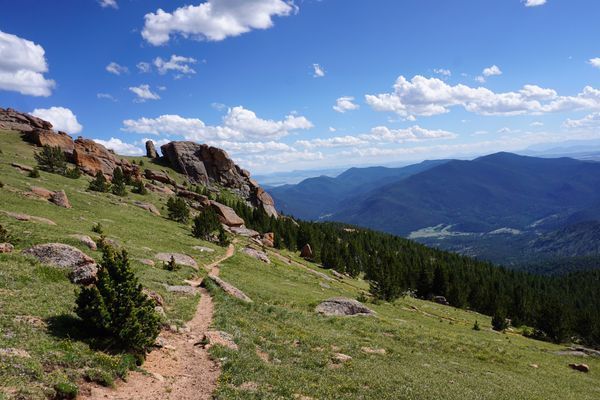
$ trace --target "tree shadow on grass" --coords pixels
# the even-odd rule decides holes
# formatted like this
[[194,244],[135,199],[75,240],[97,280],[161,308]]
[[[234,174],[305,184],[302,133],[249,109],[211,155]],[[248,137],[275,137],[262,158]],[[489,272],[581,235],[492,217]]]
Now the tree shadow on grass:
[[93,338],[92,334],[85,328],[82,320],[71,314],[62,314],[60,315],[52,316],[46,319],[49,334],[58,338],[88,342]]

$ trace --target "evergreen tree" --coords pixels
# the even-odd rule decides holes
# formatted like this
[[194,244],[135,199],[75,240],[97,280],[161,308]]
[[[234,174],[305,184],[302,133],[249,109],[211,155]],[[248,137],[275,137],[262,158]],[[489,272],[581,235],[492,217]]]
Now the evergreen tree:
[[28,176],[35,179],[40,178],[40,174],[39,169],[36,165],[29,173]]
[[132,192],[135,193],[142,195],[144,195],[148,194],[148,191],[143,182],[140,178],[139,180],[134,181],[133,186]]
[[187,224],[189,220],[190,211],[188,206],[184,199],[177,197],[171,197],[167,202],[168,215],[170,219],[182,223]]
[[72,168],[68,168],[65,173],[65,176],[72,179],[78,179],[80,178],[82,174],[80,169],[76,166]]
[[89,186],[88,189],[92,191],[103,192],[108,192],[110,185],[107,181],[103,173],[99,170],[95,175],[95,179],[91,181]]
[[45,145],[40,152],[37,152],[34,156],[37,162],[40,169],[47,172],[63,175],[65,174],[67,168],[67,164],[65,155],[60,147],[52,147]]
[[426,268],[421,268],[419,272],[416,289],[419,297],[424,299],[428,298],[431,293],[431,287],[429,277],[425,269]]
[[141,356],[152,346],[160,330],[160,319],[154,308],[154,303],[142,292],[142,288],[129,265],[128,257],[125,251],[118,252],[108,246],[104,250],[102,265],[98,273],[98,279],[96,284],[82,289],[77,299],[76,313],[83,321],[85,326],[102,341]]
[[507,329],[508,328],[508,324],[505,313],[499,310],[494,314],[494,315],[492,319],[492,328],[497,331],[503,331]]
[[229,246],[229,245],[231,242],[227,234],[221,225],[219,228],[218,241],[219,245],[223,247]]
[[221,224],[216,213],[212,207],[207,207],[198,215],[194,218],[193,223],[192,233],[194,237],[199,238],[205,240],[211,240],[213,234],[223,228],[222,227]]
[[116,167],[113,172],[112,185],[112,193],[116,195],[121,197],[126,196],[127,193],[126,188],[126,184],[125,177],[121,168],[120,167]]
[[443,269],[439,265],[435,267],[432,285],[432,291],[434,295],[446,296],[448,291],[448,284],[447,277]]

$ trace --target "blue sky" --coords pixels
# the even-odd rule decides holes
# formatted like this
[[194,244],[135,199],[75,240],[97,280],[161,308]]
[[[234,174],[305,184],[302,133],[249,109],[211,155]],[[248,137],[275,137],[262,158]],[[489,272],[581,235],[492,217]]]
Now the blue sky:
[[59,0],[3,1],[0,17],[0,106],[36,113],[72,134],[93,138],[123,154],[140,153],[147,137],[159,143],[171,140],[194,140],[224,147],[239,163],[257,173],[344,166],[399,163],[442,157],[481,154],[502,150],[519,150],[534,144],[600,138],[600,3],[592,0],[410,0],[294,0]]

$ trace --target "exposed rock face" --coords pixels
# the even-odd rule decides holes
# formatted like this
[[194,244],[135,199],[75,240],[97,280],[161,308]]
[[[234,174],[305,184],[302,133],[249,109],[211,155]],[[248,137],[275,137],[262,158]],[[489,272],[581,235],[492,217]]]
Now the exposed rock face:
[[17,169],[24,172],[32,172],[34,168],[28,165],[26,165],[12,162],[11,165],[12,166]]
[[433,299],[433,301],[439,304],[444,305],[450,305],[446,298],[443,296],[434,296]]
[[248,171],[242,169],[233,162],[224,150],[207,145],[187,142],[171,142],[161,146],[162,153],[169,161],[174,168],[190,177],[193,181],[208,185],[215,183],[222,185],[232,190],[256,207],[262,207],[270,215],[277,217],[272,198],[255,181],[251,179]]
[[59,190],[61,191],[54,192],[50,200],[53,203],[61,207],[66,208],[72,208],[72,207],[66,194],[63,190]]
[[374,312],[356,300],[342,297],[337,297],[326,300],[318,305],[315,310],[316,312],[326,316],[347,316],[360,315],[369,316],[374,315]]
[[117,166],[121,167],[124,172],[138,177],[140,176],[138,168],[127,161],[119,159],[102,145],[92,140],[79,137],[74,143],[73,160],[78,167],[87,174],[94,175],[100,170],[105,176],[112,177],[113,171]]
[[314,256],[312,249],[310,245],[311,244],[307,244],[302,248],[300,256],[305,259],[312,259]]
[[215,201],[210,201],[210,204],[217,213],[219,219],[222,224],[232,227],[240,227],[244,225],[244,220],[236,214],[234,210],[231,208]]
[[164,186],[160,186],[149,183],[146,183],[145,186],[147,189],[155,193],[159,193],[169,195],[173,195],[174,191],[169,188]]
[[42,187],[32,186],[31,185],[30,191],[29,193],[34,196],[37,197],[48,200],[50,200],[54,194],[55,193],[51,191]]
[[168,263],[171,259],[173,257],[177,265],[182,265],[189,266],[196,269],[198,268],[196,261],[191,257],[187,255],[183,254],[175,253],[159,253],[154,257],[161,261]]
[[234,342],[234,339],[232,335],[222,331],[207,331],[204,335],[202,342],[207,349],[216,345],[224,346],[225,347],[237,351],[239,346]]
[[145,177],[150,180],[160,182],[166,184],[174,185],[176,182],[171,178],[169,176],[166,172],[162,171],[158,171],[149,169],[146,169],[144,172]]
[[30,255],[38,259],[42,263],[61,268],[71,269],[71,282],[79,284],[90,284],[95,281],[98,268],[94,260],[76,248],[65,244],[57,243],[43,244],[37,245],[23,251],[24,254]]
[[267,264],[270,264],[271,262],[267,255],[264,252],[247,247],[243,249],[242,248],[241,252],[248,255],[249,256],[263,262]]
[[154,159],[158,157],[158,155],[153,141],[149,140],[145,142],[145,144],[147,156],[149,158]]
[[0,130],[8,130],[24,132],[29,132],[37,128],[37,129],[52,130],[52,124],[48,122],[25,113],[21,113],[10,108],[6,109],[0,108]]
[[233,233],[244,237],[257,238],[260,236],[260,233],[254,230],[244,227],[233,227],[229,230]]
[[159,210],[153,204],[140,202],[139,201],[135,201],[134,204],[135,205],[155,215],[159,216],[161,215]]
[[211,280],[224,291],[228,294],[244,302],[251,303],[252,301],[246,294],[232,285],[224,281],[218,277],[214,275],[208,275],[208,278]]
[[261,237],[261,241],[264,246],[273,248],[274,246],[275,237],[273,232],[268,232],[270,233],[266,233]]
[[75,147],[74,142],[71,136],[63,132],[55,132],[50,130],[34,129],[28,133],[27,138],[29,141],[41,147],[43,146],[58,147],[66,154],[69,159],[73,153],[74,147]]
[[12,244],[8,243],[0,243],[0,253],[9,253],[13,252],[14,248],[14,247]]

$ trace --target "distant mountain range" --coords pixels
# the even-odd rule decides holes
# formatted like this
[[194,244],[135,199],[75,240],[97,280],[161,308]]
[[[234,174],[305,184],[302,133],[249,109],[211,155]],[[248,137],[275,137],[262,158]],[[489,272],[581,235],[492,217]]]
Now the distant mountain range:
[[600,254],[600,231],[598,227],[600,219],[600,163],[569,158],[538,158],[502,152],[467,161],[457,160],[443,160],[429,161],[401,168],[352,168],[336,177],[322,177],[306,179],[298,184],[281,186],[270,191],[281,211],[304,219],[341,221],[412,238],[424,243],[505,264],[513,264],[546,257],[564,257]]

